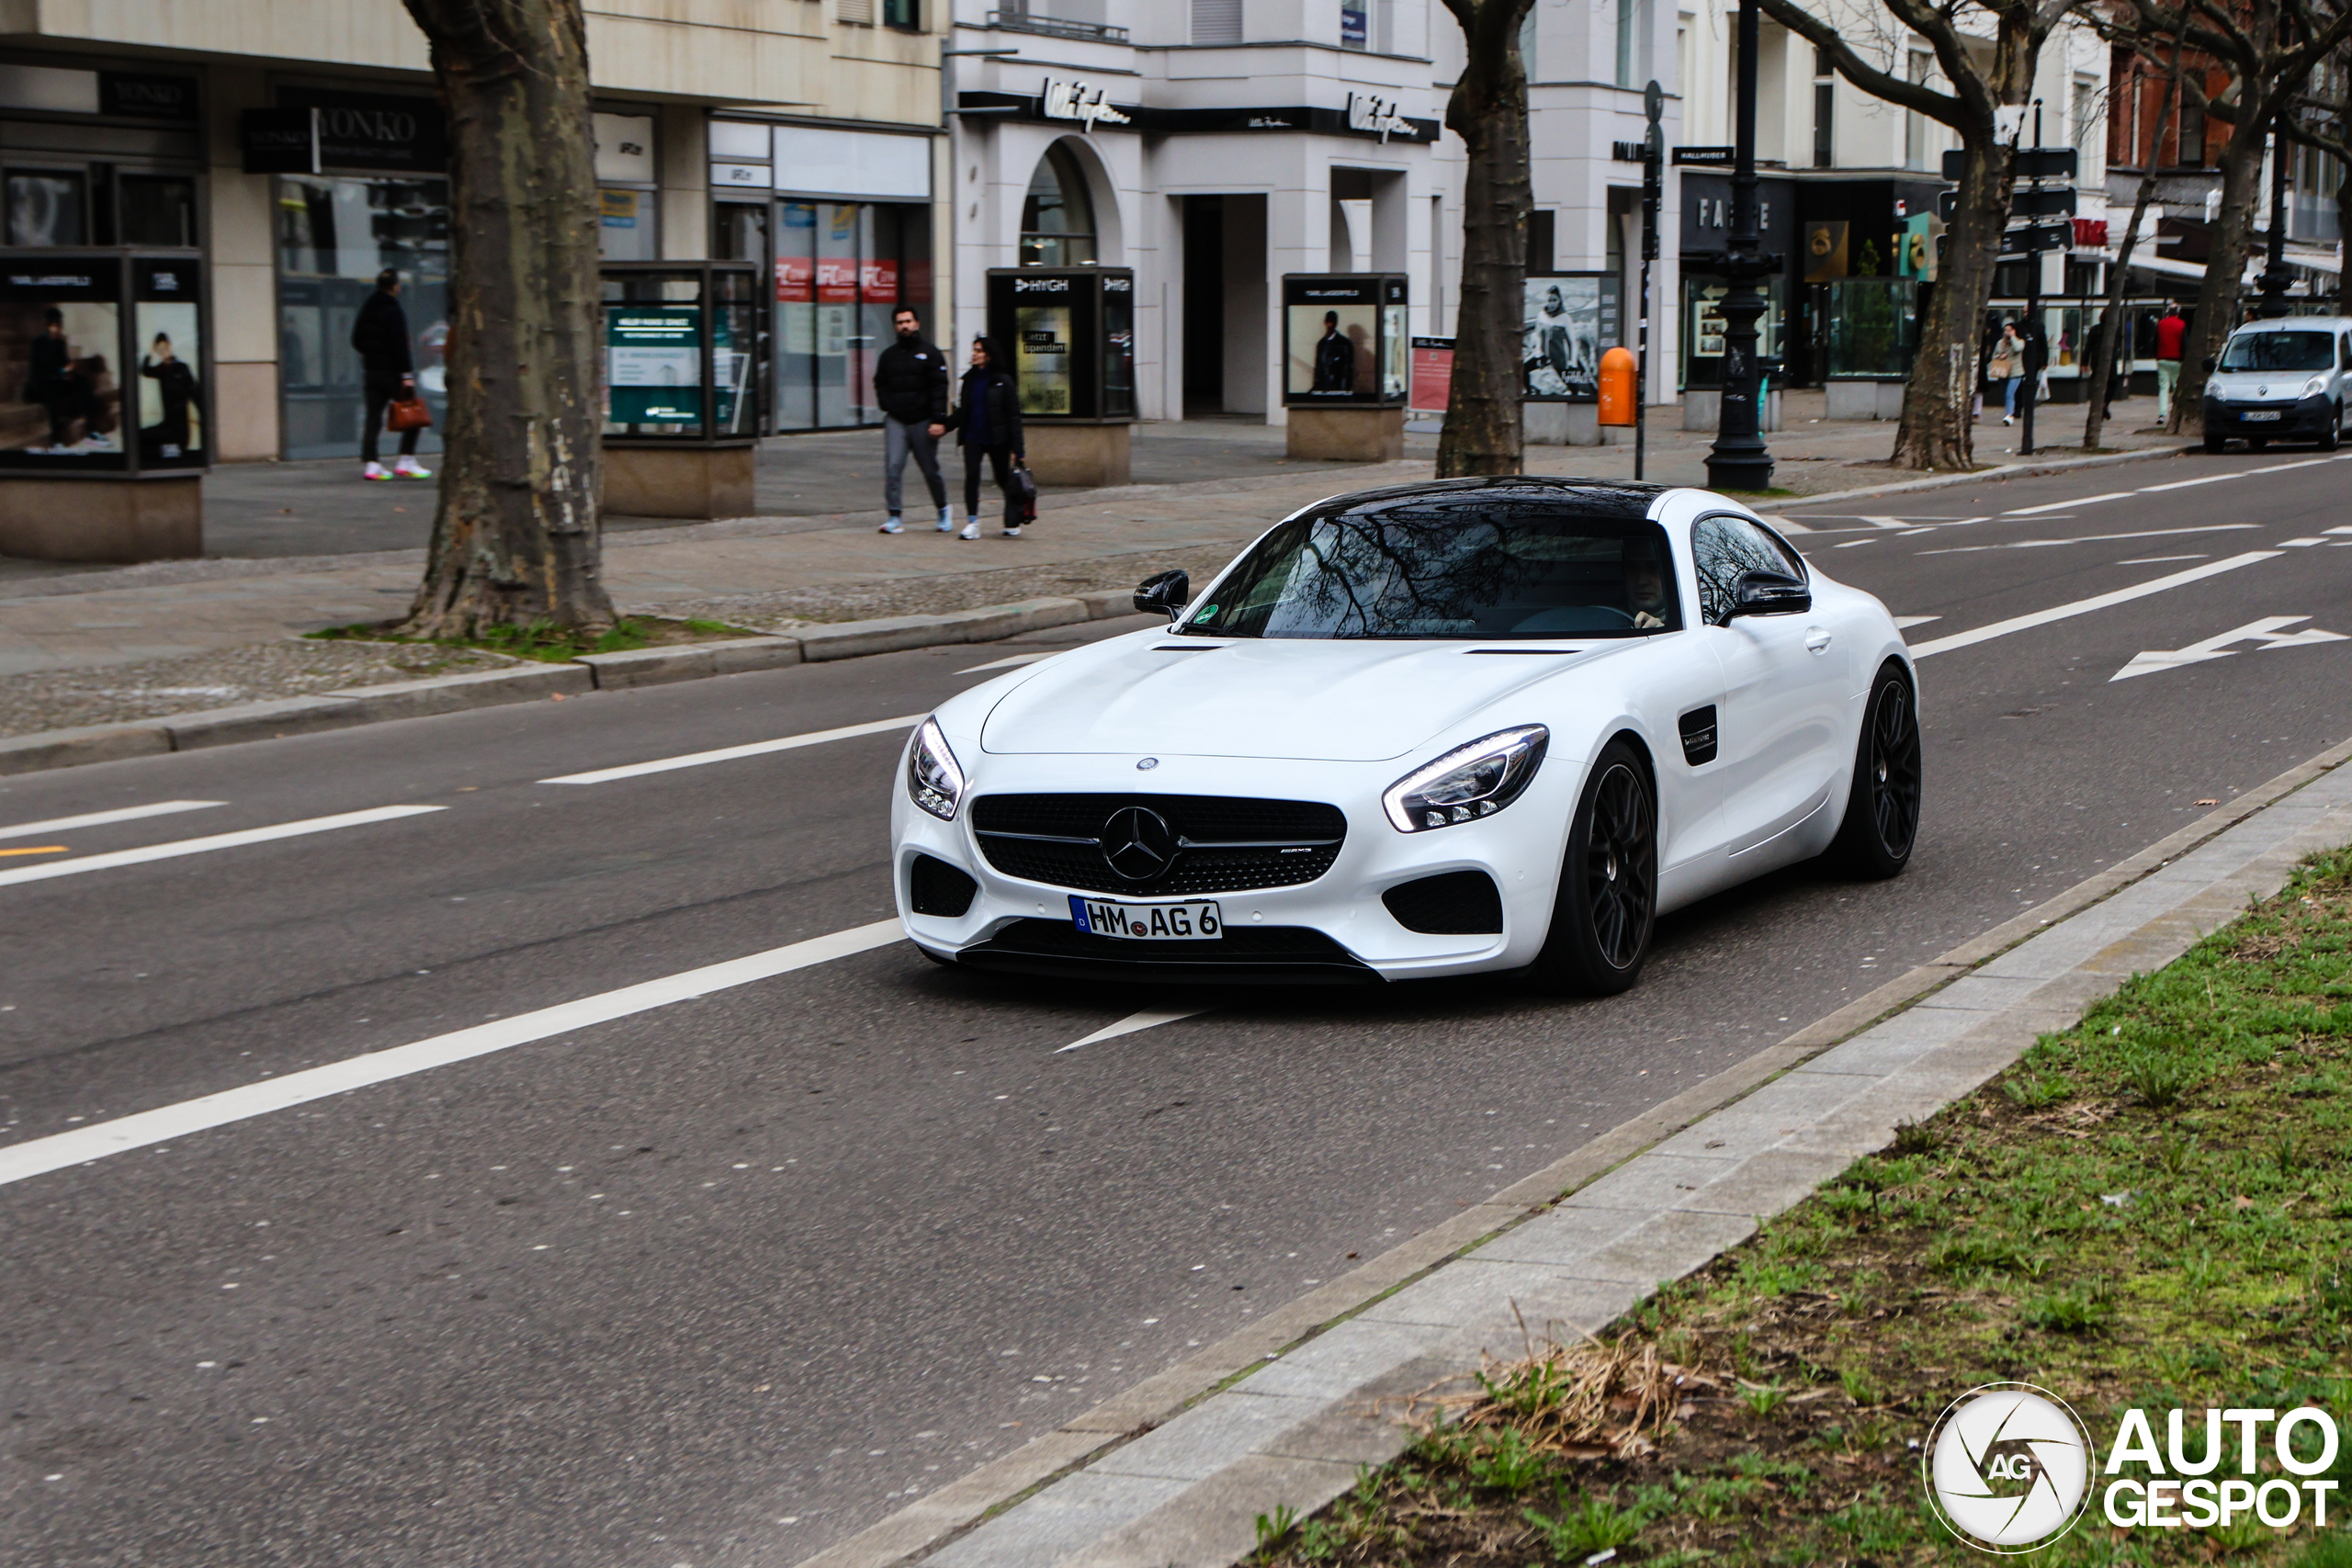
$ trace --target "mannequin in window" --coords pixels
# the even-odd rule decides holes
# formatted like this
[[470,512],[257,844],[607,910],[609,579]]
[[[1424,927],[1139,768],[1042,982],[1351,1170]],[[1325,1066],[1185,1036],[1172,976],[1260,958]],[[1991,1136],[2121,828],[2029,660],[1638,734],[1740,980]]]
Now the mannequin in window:
[[1338,312],[1328,309],[1324,314],[1325,333],[1316,344],[1311,390],[1319,393],[1345,393],[1353,391],[1356,378],[1356,355],[1354,345],[1340,332]]

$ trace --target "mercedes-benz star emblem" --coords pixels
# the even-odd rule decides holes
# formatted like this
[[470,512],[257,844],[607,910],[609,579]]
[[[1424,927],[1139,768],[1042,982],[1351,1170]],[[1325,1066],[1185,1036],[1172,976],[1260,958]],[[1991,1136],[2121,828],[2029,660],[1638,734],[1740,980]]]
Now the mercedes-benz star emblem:
[[1104,823],[1101,836],[1101,851],[1107,863],[1120,876],[1134,883],[1147,881],[1163,873],[1171,863],[1177,849],[1177,837],[1166,821],[1152,810],[1131,806],[1114,812]]

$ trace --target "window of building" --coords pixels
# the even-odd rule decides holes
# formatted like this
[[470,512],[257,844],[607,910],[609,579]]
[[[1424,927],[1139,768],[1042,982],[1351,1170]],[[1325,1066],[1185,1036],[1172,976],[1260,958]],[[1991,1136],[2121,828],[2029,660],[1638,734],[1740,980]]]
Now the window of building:
[[1647,0],[1617,0],[1616,11],[1614,82],[1620,88],[1641,86],[1643,43],[1648,12]]
[[10,169],[6,175],[6,242],[13,246],[70,246],[89,243],[87,175],[81,171]]
[[[1928,118],[1917,110],[1905,112],[1905,167],[1922,171],[1928,166],[1929,142]],[[1912,83],[1924,85],[1929,79],[1933,58],[1927,50],[1911,50],[1907,55],[1905,78]]]
[[2091,136],[2098,120],[2098,88],[2096,81],[2088,75],[2077,75],[2072,83],[2071,111],[2071,142],[2084,153],[2089,151]]
[[1020,265],[1054,266],[1080,265],[1097,261],[1095,222],[1087,180],[1075,154],[1059,141],[1049,148],[1036,167],[1023,204],[1020,244]]
[[599,110],[592,116],[595,176],[598,184],[599,252],[604,260],[651,260],[660,258],[654,138],[656,120],[652,114]]
[[1370,42],[1370,0],[1340,0],[1340,44],[1343,49],[1358,51],[1367,50]]
[[1531,6],[1520,27],[1517,40],[1524,77],[1532,82],[1538,78],[1537,53],[1537,8]]
[[921,0],[882,0],[881,19],[885,27],[900,30],[915,32],[922,32]]
[[2177,115],[2177,153],[2174,162],[2178,167],[2202,167],[2205,163],[2205,119],[2203,107],[2188,85],[2184,85],[2180,91],[2180,100]]
[[[899,305],[912,306],[928,332],[934,332],[929,209],[918,204],[780,200],[775,206],[773,268],[776,317],[775,342],[776,427],[790,430],[876,424],[883,416],[871,401],[875,359],[894,337],[891,316]],[[747,219],[739,219],[728,237],[741,251],[763,238]]]
[[446,364],[448,232],[448,182],[437,176],[280,176],[277,185],[281,443],[288,458],[356,456],[365,415],[363,366],[349,342],[353,321],[384,268],[397,269],[402,281],[400,300],[410,329],[417,387],[435,416],[435,426],[424,434],[427,450],[437,449],[437,432],[446,425]]
[[1238,45],[1243,41],[1243,0],[1191,0],[1191,41],[1197,45]]
[[1816,168],[1830,168],[1834,163],[1835,77],[1827,52],[1816,47],[1815,53],[1815,73],[1812,164]]
[[187,176],[125,174],[118,175],[119,243],[127,244],[194,247],[199,243],[197,217],[196,181]]

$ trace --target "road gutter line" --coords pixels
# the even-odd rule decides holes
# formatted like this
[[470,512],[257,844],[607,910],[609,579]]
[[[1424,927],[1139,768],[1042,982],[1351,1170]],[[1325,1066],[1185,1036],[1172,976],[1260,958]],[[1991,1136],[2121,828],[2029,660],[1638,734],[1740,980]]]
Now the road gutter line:
[[0,886],[33,882],[301,836],[445,810],[443,807],[405,805],[386,807],[75,858],[0,873]]
[[0,1186],[545,1039],[862,953],[903,940],[902,927],[895,918],[575,1000],[80,1128],[0,1149]]

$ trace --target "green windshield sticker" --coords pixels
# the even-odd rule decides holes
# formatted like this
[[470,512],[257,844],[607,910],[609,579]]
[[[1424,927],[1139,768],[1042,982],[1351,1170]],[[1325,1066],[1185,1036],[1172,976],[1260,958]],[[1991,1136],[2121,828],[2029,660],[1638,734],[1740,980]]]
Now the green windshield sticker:
[[1205,621],[1213,617],[1217,613],[1217,606],[1212,604],[1202,610],[1194,618],[1196,624]]

